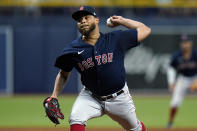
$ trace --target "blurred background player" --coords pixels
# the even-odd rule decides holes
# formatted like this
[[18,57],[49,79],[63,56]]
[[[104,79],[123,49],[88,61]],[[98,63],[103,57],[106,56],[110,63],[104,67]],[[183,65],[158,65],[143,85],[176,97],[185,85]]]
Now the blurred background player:
[[179,50],[173,54],[170,63],[170,65],[167,71],[168,81],[169,89],[171,93],[172,91],[172,98],[170,104],[170,108],[169,121],[167,127],[170,128],[172,127],[175,116],[183,100],[185,95],[188,90],[189,89],[193,91],[195,91],[197,86],[197,51],[193,49],[193,44],[192,40],[187,37],[189,36],[184,35],[181,37],[180,46],[180,50]]

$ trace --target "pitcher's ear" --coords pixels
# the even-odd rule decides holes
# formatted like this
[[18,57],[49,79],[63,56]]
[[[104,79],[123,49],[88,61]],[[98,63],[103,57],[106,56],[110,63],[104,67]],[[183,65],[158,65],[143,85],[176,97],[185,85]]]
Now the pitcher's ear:
[[100,21],[98,17],[95,17],[95,18],[97,22],[98,24],[99,22]]

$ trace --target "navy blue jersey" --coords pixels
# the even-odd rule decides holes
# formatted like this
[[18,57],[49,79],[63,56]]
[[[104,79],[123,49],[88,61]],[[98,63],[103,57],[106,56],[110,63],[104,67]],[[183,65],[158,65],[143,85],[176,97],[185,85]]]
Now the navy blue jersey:
[[55,66],[67,72],[71,71],[73,67],[76,68],[81,75],[82,84],[92,92],[98,95],[103,96],[111,94],[116,92],[120,90],[124,87],[125,81],[125,75],[124,60],[125,52],[129,49],[138,45],[137,36],[137,31],[132,29],[128,30],[122,31],[121,30],[115,31],[105,34],[99,33],[101,34],[98,40],[94,46],[89,44],[85,42],[80,38],[76,39],[65,47],[62,54],[56,60]]
[[195,50],[193,50],[190,58],[188,59],[184,59],[183,55],[181,51],[178,51],[174,53],[171,59],[171,63],[170,63],[172,67],[174,67],[179,74],[190,77],[193,76],[197,75],[197,51]]

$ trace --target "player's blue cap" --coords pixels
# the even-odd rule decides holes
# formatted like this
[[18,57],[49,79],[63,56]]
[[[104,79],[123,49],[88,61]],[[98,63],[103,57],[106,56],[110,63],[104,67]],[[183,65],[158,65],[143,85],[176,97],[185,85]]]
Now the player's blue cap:
[[182,35],[180,39],[181,39],[181,42],[185,42],[190,41],[192,42],[192,40],[189,36],[184,34],[185,35]]
[[95,8],[94,8],[90,6],[81,6],[79,9],[72,14],[72,18],[76,20],[77,21],[81,16],[88,15],[92,15],[96,17],[97,17]]

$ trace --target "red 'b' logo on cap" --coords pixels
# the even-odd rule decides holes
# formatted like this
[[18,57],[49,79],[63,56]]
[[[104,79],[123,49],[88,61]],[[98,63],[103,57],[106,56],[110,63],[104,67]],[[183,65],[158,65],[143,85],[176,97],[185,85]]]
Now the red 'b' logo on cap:
[[83,10],[85,8],[82,6],[81,5],[80,10]]

